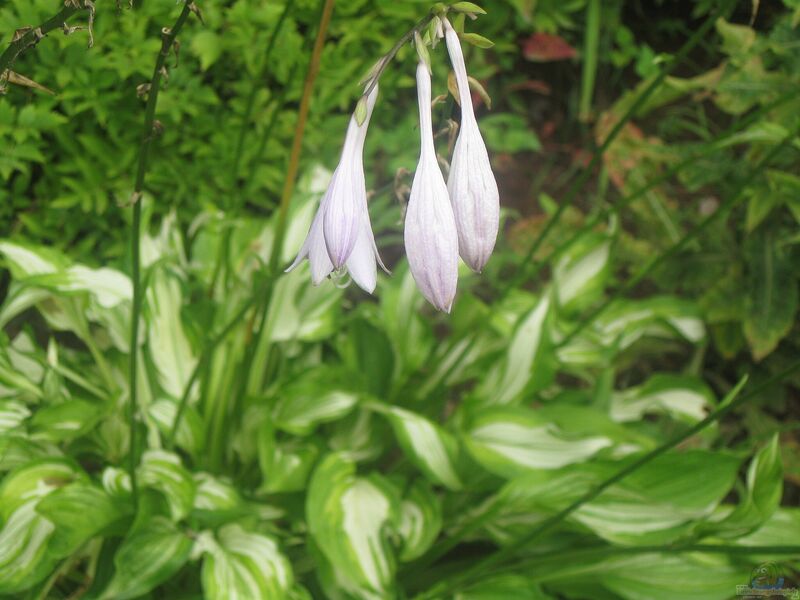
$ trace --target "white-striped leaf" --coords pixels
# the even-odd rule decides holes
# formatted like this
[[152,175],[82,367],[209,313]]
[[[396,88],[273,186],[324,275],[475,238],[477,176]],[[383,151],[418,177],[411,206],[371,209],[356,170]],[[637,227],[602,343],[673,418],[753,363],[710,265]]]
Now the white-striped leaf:
[[560,258],[554,268],[553,275],[554,288],[560,307],[565,310],[572,310],[587,306],[601,295],[610,271],[609,266],[609,261],[611,250],[611,242],[607,235],[592,232],[581,237],[570,249],[567,254]]
[[411,561],[423,555],[432,545],[439,535],[442,525],[442,509],[440,500],[427,483],[420,480],[413,484],[401,502],[400,509],[400,521],[398,527],[398,532],[403,543],[399,556],[401,561]]
[[14,430],[20,427],[21,425],[31,414],[25,403],[15,400],[0,400],[0,433]]
[[194,481],[191,475],[182,465],[179,457],[172,453],[161,450],[147,450],[142,457],[142,462],[139,468],[140,485],[153,488],[163,493],[169,505],[172,518],[177,521],[186,517],[194,504],[195,486]]
[[210,600],[232,600],[279,599],[286,598],[293,582],[291,566],[270,537],[257,533],[247,532],[235,523],[224,527],[219,531],[217,540],[207,531],[198,542],[198,547],[205,554],[202,570],[202,583],[205,599]]
[[[175,440],[177,445],[186,450],[194,456],[201,451],[205,438],[204,423],[194,406],[188,405],[184,409]],[[162,398],[148,406],[148,414],[156,423],[163,434],[171,434],[178,407],[177,402],[171,399]]]
[[613,393],[611,398],[610,415],[613,420],[623,422],[640,420],[647,414],[667,414],[677,419],[692,423],[702,420],[714,403],[713,393],[703,381],[693,377],[677,375],[659,375],[653,376],[643,385]]
[[156,515],[148,518],[142,525],[123,540],[114,557],[115,573],[111,581],[101,597],[102,600],[126,600],[140,597],[171,577],[183,566],[190,555],[192,547],[192,541],[187,534],[181,531],[167,518]]
[[359,400],[356,394],[338,389],[337,373],[325,368],[317,368],[301,374],[293,381],[281,387],[273,414],[273,421],[278,428],[296,435],[307,435],[313,432],[317,425],[339,419],[349,413]]
[[383,414],[389,419],[399,443],[407,456],[432,482],[442,485],[452,490],[461,490],[462,484],[455,468],[458,450],[457,442],[451,434],[427,419],[410,411],[396,407],[387,408],[380,405],[373,405],[374,409]]
[[376,477],[362,478],[355,476],[355,465],[340,454],[330,454],[315,470],[309,486],[306,505],[306,516],[310,532],[318,546],[336,571],[340,571],[345,578],[376,595],[389,595],[394,579],[396,565],[394,556],[385,536],[387,527],[396,524],[399,510],[398,503],[391,490],[385,482]]
[[194,500],[194,509],[198,510],[213,511],[222,511],[234,509],[240,505],[241,499],[235,487],[214,477],[208,473],[200,472],[194,474],[194,478],[196,489]]
[[499,475],[510,477],[536,469],[554,469],[587,460],[599,451],[612,445],[612,440],[603,436],[574,436],[565,434],[530,410],[521,408],[494,408],[484,411],[475,417],[465,438],[467,446],[474,458],[488,470]]
[[545,293],[527,313],[520,320],[514,332],[501,366],[498,379],[479,388],[479,394],[483,404],[511,404],[519,401],[522,394],[526,389],[534,390],[543,388],[550,380],[550,360],[548,322],[550,311],[550,300],[549,293]]

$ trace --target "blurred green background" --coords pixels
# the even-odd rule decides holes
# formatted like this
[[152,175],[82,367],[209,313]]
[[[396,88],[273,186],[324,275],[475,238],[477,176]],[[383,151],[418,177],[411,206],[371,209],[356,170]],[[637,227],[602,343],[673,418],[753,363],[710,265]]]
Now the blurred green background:
[[[323,4],[317,0],[200,2],[204,23],[190,16],[169,59],[156,110],[159,134],[153,143],[142,202],[145,226],[141,237],[144,295],[138,348],[131,349],[131,206],[146,96],[163,28],[174,22],[183,6],[167,0],[135,0],[133,7],[97,0],[92,49],[85,30],[51,33],[17,59],[0,106],[0,596],[12,598],[473,598],[724,599],[737,595],[737,585],[800,587],[800,488],[798,280],[800,276],[800,2],[784,1],[492,0],[465,28],[495,42],[488,50],[464,44],[468,71],[489,94],[473,96],[500,190],[503,223],[495,254],[480,276],[463,270],[452,315],[437,314],[415,289],[402,249],[402,217],[419,151],[413,46],[406,45],[382,77],[364,160],[376,240],[393,276],[380,275],[375,296],[329,282],[313,288],[306,267],[275,279],[267,269],[299,106]],[[281,263],[295,257],[335,166],[362,76],[432,7],[427,0],[340,0],[335,6],[312,95]],[[18,29],[43,23],[64,6],[59,0],[10,0],[0,3],[0,45],[4,50]],[[441,45],[432,51],[438,149],[446,161],[450,125],[461,117],[448,89],[448,61]],[[130,423],[130,356],[139,356],[137,403]],[[85,24],[89,13],[80,10],[68,24]]]

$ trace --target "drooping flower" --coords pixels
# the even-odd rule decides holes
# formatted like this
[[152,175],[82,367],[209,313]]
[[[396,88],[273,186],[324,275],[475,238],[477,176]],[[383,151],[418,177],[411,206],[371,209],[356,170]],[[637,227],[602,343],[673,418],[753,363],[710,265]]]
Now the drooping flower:
[[465,263],[476,272],[480,272],[487,262],[494,248],[499,226],[499,193],[486,148],[475,117],[464,59],[459,39],[446,17],[444,21],[446,43],[457,82],[461,111],[461,127],[454,149],[447,186],[449,191],[458,232],[460,254]]
[[366,116],[362,124],[358,124],[354,114],[350,120],[340,161],[333,175],[315,216],[306,239],[295,260],[287,271],[294,269],[305,257],[309,259],[313,284],[318,285],[335,269],[345,267],[358,286],[370,293],[374,291],[377,280],[376,260],[385,269],[377,251],[368,211],[363,163],[363,149],[368,126],[378,93],[377,84],[367,97]]
[[431,106],[431,78],[427,66],[420,60],[416,72],[420,120],[421,151],[412,186],[405,219],[404,242],[412,275],[425,298],[437,308],[446,312],[450,311],[456,292],[458,272],[458,253],[459,243],[455,220],[446,185],[437,160],[433,136]]

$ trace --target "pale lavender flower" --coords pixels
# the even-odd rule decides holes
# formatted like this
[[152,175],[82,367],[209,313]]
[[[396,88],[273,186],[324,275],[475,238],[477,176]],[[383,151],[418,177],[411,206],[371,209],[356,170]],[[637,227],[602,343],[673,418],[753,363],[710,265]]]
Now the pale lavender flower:
[[358,286],[370,293],[374,291],[377,279],[376,260],[385,269],[377,251],[368,211],[363,163],[363,148],[369,122],[379,90],[376,84],[367,99],[366,117],[360,126],[353,115],[350,120],[341,157],[313,221],[306,239],[294,262],[286,271],[292,270],[305,258],[309,259],[313,284],[318,285],[335,269],[345,267]]
[[464,59],[458,36],[447,19],[443,19],[445,28],[445,39],[457,82],[461,111],[461,127],[455,146],[447,185],[457,226],[460,254],[465,263],[479,273],[487,262],[494,248],[499,226],[499,191],[489,160],[488,154],[475,117]]
[[431,107],[431,77],[426,65],[420,61],[416,72],[420,120],[421,152],[412,186],[405,219],[404,241],[412,275],[425,298],[437,308],[446,312],[450,311],[456,291],[458,272],[458,233],[445,182],[438,164],[433,137]]

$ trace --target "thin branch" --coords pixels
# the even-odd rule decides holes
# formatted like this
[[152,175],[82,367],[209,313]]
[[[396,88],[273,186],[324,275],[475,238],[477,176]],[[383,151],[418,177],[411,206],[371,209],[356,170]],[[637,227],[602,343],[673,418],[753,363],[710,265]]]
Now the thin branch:
[[66,21],[80,9],[70,6],[64,6],[57,14],[48,19],[38,26],[30,28],[24,33],[16,37],[0,56],[0,75],[4,74],[6,70],[11,68],[19,56],[21,54],[30,48],[35,46],[41,39],[53,30],[62,28]]
[[196,10],[193,2],[185,0],[183,8],[172,28],[162,28],[162,46],[157,58],[149,88],[142,137],[138,157],[138,166],[132,198],[133,212],[130,246],[132,269],[133,302],[130,337],[129,400],[128,415],[130,443],[129,469],[134,503],[138,500],[136,476],[136,413],[138,404],[137,381],[139,329],[142,307],[142,289],[140,255],[141,218],[142,204],[141,200],[148,163],[149,151],[153,140],[157,134],[155,126],[155,113],[161,80],[166,69],[165,65],[176,38],[191,12]]

